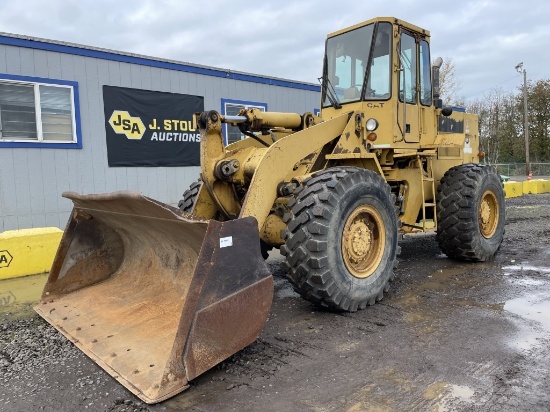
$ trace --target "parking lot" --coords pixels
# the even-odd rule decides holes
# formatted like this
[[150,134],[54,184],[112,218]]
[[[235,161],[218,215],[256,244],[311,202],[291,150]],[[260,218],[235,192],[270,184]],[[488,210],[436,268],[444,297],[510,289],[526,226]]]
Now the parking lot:
[[189,389],[171,399],[156,405],[145,405],[74,347],[30,309],[30,303],[0,306],[0,411],[178,411],[479,411],[549,411],[550,404],[550,193],[507,199],[506,234],[500,250],[493,261],[481,263],[454,262],[441,253],[432,233],[406,237],[401,243],[400,265],[390,291],[380,303],[356,313],[336,313],[316,308],[295,294],[285,278],[280,256],[275,250],[268,261],[275,277],[275,295],[272,314],[258,341],[193,381]]

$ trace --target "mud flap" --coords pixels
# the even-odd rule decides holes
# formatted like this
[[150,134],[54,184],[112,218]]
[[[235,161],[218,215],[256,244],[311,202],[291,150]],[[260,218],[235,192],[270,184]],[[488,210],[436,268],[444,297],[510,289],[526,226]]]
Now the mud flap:
[[225,222],[196,220],[191,216],[184,217],[179,210],[133,192],[116,192],[99,195],[62,194],[73,201],[74,208],[62,239],[40,302],[35,308],[36,312],[68,338],[87,355],[134,394],[147,403],[157,403],[186,389],[189,381],[253,342],[258,336],[270,313],[273,294],[273,280],[260,251],[257,221],[251,217]]

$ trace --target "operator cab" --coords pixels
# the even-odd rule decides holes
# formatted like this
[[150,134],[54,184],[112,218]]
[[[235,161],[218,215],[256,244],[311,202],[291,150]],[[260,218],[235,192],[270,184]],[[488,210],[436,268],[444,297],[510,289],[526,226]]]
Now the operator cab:
[[323,107],[334,106],[334,102],[338,104],[372,100],[390,100],[392,93],[393,30],[395,25],[398,34],[398,64],[400,68],[399,82],[399,94],[401,102],[405,94],[407,103],[427,105],[432,105],[432,93],[430,69],[429,35],[423,29],[421,34],[407,28],[408,24],[395,20],[394,25],[388,21],[375,21],[369,24],[355,26],[347,31],[337,33],[327,39],[323,71]]
[[[435,96],[432,92],[432,83],[429,40],[429,32],[416,26],[394,18],[377,18],[331,34],[327,37],[323,67],[322,88],[322,109],[329,119],[344,106],[344,110],[372,111],[373,108],[382,109],[377,111],[378,122],[383,117],[397,119],[397,125],[385,120],[385,136],[394,135],[400,137],[400,141],[406,143],[418,143],[425,132],[417,125],[433,123],[433,111],[426,111],[421,109],[433,106]],[[391,112],[397,111],[397,118]]]

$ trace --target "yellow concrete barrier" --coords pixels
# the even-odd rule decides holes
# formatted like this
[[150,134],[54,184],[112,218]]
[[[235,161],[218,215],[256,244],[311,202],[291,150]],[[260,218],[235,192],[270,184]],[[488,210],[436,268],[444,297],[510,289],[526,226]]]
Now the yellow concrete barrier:
[[509,181],[504,183],[505,197],[508,198],[518,197],[523,195],[523,187],[522,182],[517,182]]
[[533,194],[550,193],[550,181],[548,180],[536,179],[538,180],[523,181],[523,194]]
[[11,231],[0,233],[0,280],[48,272],[50,269],[63,233],[59,228],[36,228],[34,229],[26,229]]
[[522,182],[522,189],[524,194],[531,194],[532,192],[532,180],[527,180]]
[[544,180],[541,179],[533,181],[536,182],[536,193],[549,193],[550,191],[550,181],[548,180]]

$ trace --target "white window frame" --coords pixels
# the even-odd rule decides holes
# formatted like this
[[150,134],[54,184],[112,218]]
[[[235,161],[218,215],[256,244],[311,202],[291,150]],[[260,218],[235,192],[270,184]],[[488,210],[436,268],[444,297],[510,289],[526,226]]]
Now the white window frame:
[[[267,103],[247,101],[227,99],[222,99],[222,114],[225,115],[227,114],[227,109],[228,105],[231,106],[236,106],[243,107],[246,109],[256,108],[261,110],[265,112],[267,111]],[[223,127],[223,131],[224,145],[228,146],[228,125],[226,122]],[[247,136],[241,135],[242,136],[241,140]]]
[[[74,86],[43,82],[23,81],[18,80],[4,79],[0,77],[0,84],[16,84],[29,86],[33,86],[35,109],[35,118],[37,133],[37,139],[6,139],[1,136],[2,130],[0,129],[0,143],[25,143],[30,145],[39,143],[46,144],[74,144],[78,143],[75,103],[75,95]],[[42,119],[42,113],[40,95],[40,91],[39,87],[42,85],[51,87],[68,88],[70,91],[71,117],[71,122],[72,140],[43,140]],[[0,126],[1,128],[1,111],[0,113]]]

